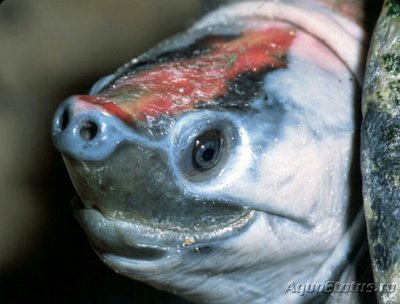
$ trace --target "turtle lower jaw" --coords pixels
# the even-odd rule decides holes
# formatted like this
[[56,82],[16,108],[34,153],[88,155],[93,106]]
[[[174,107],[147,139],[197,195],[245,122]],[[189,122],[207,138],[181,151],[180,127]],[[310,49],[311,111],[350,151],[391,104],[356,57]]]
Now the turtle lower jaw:
[[162,259],[183,252],[191,251],[200,252],[208,249],[214,245],[242,233],[249,227],[256,217],[258,212],[254,210],[243,209],[243,214],[234,221],[226,223],[222,222],[210,229],[200,229],[192,227],[186,227],[186,229],[181,229],[160,227],[149,225],[138,220],[124,220],[104,215],[95,205],[91,206],[84,206],[78,197],[73,202],[75,216],[85,230],[93,244],[99,254],[104,255],[110,254],[132,260],[152,261]]

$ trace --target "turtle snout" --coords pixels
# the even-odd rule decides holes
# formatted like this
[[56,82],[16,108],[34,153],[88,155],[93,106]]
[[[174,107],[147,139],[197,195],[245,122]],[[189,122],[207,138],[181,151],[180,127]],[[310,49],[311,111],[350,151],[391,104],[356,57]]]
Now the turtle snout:
[[52,124],[52,135],[54,143],[61,153],[71,156],[78,160],[101,160],[108,156],[115,148],[121,140],[117,125],[119,121],[102,110],[99,106],[83,101],[78,97],[71,97],[62,103],[56,111]]

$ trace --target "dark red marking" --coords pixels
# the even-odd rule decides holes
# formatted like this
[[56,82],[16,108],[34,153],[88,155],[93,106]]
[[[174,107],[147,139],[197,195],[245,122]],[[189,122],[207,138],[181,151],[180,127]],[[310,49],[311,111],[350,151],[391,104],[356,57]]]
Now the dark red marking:
[[131,76],[117,80],[113,87],[96,96],[78,96],[81,100],[100,105],[109,112],[127,122],[131,122],[139,120],[145,120],[147,116],[159,116],[160,114],[173,115],[192,108],[199,102],[209,101],[224,95],[227,91],[229,82],[241,73],[256,71],[267,67],[278,68],[286,66],[285,56],[293,41],[295,32],[292,28],[278,27],[246,31],[239,37],[233,40],[225,41],[214,36],[204,38],[203,43],[210,43],[210,51],[198,57],[167,62],[154,65]]

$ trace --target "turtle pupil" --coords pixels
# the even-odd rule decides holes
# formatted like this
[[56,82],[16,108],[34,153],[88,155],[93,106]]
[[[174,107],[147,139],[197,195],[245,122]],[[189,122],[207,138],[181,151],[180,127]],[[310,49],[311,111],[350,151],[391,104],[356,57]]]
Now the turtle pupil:
[[203,153],[202,156],[203,160],[207,162],[212,160],[213,156],[214,158],[215,153],[214,149],[208,148],[210,149],[206,149]]

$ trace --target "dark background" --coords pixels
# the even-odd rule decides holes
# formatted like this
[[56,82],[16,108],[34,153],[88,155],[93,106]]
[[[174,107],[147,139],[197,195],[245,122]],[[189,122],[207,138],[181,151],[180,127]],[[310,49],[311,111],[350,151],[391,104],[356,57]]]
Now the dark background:
[[104,265],[92,250],[81,228],[73,217],[70,205],[74,192],[60,155],[53,146],[50,135],[50,122],[54,111],[59,103],[70,95],[86,93],[94,82],[100,77],[111,73],[120,66],[166,37],[185,29],[196,19],[200,1],[196,0],[25,0],[6,0],[0,6],[0,304],[37,302],[42,303],[181,303],[179,299],[167,293],[162,293],[146,285],[118,275]]

